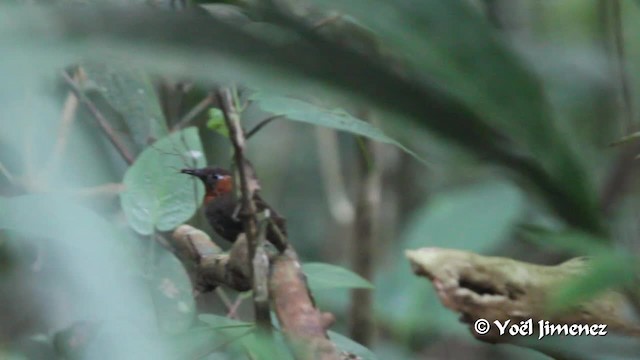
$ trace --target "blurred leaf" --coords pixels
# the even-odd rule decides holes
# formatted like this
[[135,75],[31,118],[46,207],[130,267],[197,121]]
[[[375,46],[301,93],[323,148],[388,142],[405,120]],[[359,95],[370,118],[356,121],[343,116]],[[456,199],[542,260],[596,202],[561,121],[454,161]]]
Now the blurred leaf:
[[[405,46],[398,55],[433,64],[400,71],[386,59],[364,54],[322,37],[299,18],[294,18],[274,8],[269,9],[276,25],[298,32],[304,40],[285,47],[278,47],[230,24],[185,12],[176,14],[148,9],[92,8],[88,7],[28,9],[4,6],[0,12],[0,40],[21,49],[13,58],[48,59],[39,63],[44,68],[65,66],[74,59],[73,54],[105,54],[125,56],[133,63],[143,64],[155,71],[192,76],[203,80],[246,82],[253,87],[288,93],[321,93],[329,98],[348,97],[355,100],[367,100],[370,105],[395,113],[397,117],[385,117],[384,121],[394,122],[398,119],[407,119],[460,145],[475,154],[511,169],[540,190],[548,204],[570,224],[590,232],[603,233],[603,227],[593,187],[581,164],[577,162],[566,137],[562,137],[549,113],[537,79],[480,17],[461,0],[421,3],[417,7],[415,1],[391,2],[360,2],[330,2],[331,6],[357,6],[352,13],[363,23],[391,43]],[[389,38],[378,27],[391,26],[397,39]],[[413,54],[404,54],[415,47]]]
[[329,264],[321,263],[307,263],[303,265],[303,272],[306,274],[309,286],[312,291],[339,288],[362,288],[373,289],[374,287],[370,282],[358,275],[344,268]]
[[99,331],[100,324],[86,321],[78,321],[63,329],[55,333],[53,337],[53,343],[55,351],[58,356],[67,359],[82,359],[87,357],[86,351],[89,345],[94,339]]
[[[114,227],[103,218],[88,208],[75,203],[72,198],[57,194],[30,194],[10,198],[0,197],[0,229],[6,229],[13,230],[23,235],[38,238],[55,238],[78,241],[78,237],[90,232],[110,240],[117,239],[121,244],[130,241],[135,241],[132,237]],[[78,226],[73,227],[67,226],[71,221]]]
[[408,225],[404,238],[403,248],[438,247],[462,249],[475,252],[485,252],[497,247],[507,236],[512,231],[512,227],[522,214],[524,209],[524,199],[517,188],[505,182],[487,182],[458,189],[442,194],[438,194],[416,213]]
[[230,346],[238,347],[236,342],[249,335],[253,330],[250,328],[242,328],[240,332],[234,337],[223,333],[218,329],[207,326],[201,326],[192,328],[185,332],[178,334],[166,338],[165,342],[169,344],[168,348],[170,351],[170,358],[175,360],[208,358],[209,355],[214,359],[226,359],[230,354]]
[[550,300],[550,305],[551,311],[561,311],[566,310],[580,303],[591,299],[599,295],[603,292],[614,288],[618,288],[634,284],[635,278],[638,271],[638,261],[637,257],[617,255],[604,255],[590,260],[589,270],[584,274],[567,282],[554,293]]
[[[502,182],[486,182],[436,195],[421,209],[416,212],[407,226],[400,249],[430,247],[453,248],[482,253],[498,248],[499,244],[506,239],[513,227],[523,213],[525,204],[522,196],[518,189],[508,183]],[[458,323],[457,316],[442,306],[432,289],[413,276],[409,264],[397,261],[401,255],[395,255],[388,266],[379,269],[375,281],[376,288],[385,290],[376,292],[376,313],[387,322],[398,335],[409,339],[417,333],[438,332],[461,334],[467,330]],[[400,312],[391,312],[387,309],[405,309]],[[430,309],[428,316],[424,316],[426,308]]]
[[112,59],[109,64],[94,62],[83,63],[82,67],[92,85],[95,85],[97,89],[112,107],[122,116],[130,131],[137,148],[141,150],[154,141],[168,134],[168,129],[154,88],[149,78],[142,70]]
[[191,281],[182,264],[173,254],[163,248],[159,248],[156,262],[152,282],[153,296],[160,329],[170,333],[178,333],[187,330],[190,326],[193,320],[196,306],[192,291]]
[[[418,71],[412,75],[427,83],[433,83],[437,88],[466,106],[481,118],[481,122],[507,136],[507,139],[483,139],[500,143],[511,143],[516,152],[521,151],[541,165],[546,175],[532,168],[532,164],[525,165],[506,162],[507,166],[522,173],[542,190],[548,202],[571,223],[591,231],[602,231],[593,181],[573,150],[570,136],[565,136],[555,120],[543,90],[542,83],[530,66],[495,31],[477,9],[472,8],[468,1],[460,0],[422,2],[413,0],[389,2],[384,0],[358,0],[354,1],[316,0],[317,4],[344,11],[354,16],[384,40],[399,57],[404,58]],[[462,134],[456,134],[450,129],[444,130],[433,117],[423,117],[419,122],[422,126],[435,130],[456,141],[463,140]],[[505,157],[498,155],[497,160],[504,163]],[[477,147],[467,140],[466,146]],[[471,117],[463,121],[471,125]],[[473,134],[474,130],[469,127],[467,131]],[[434,117],[441,115],[434,112]]]
[[640,132],[634,132],[634,133],[627,135],[614,142],[609,145],[611,146],[615,146],[625,144],[632,141],[636,140],[640,138]]
[[[134,230],[143,235],[152,234],[155,228],[161,231],[169,231],[189,219],[195,212],[200,203],[203,192],[202,184],[195,182],[190,178],[179,173],[179,169],[185,167],[204,167],[206,163],[197,129],[193,127],[172,134],[156,142],[144,150],[138,157],[135,162],[127,171],[124,177],[125,191],[120,194],[120,198],[123,210],[129,223]],[[187,163],[190,159],[194,163]]]
[[221,345],[225,340],[216,330],[209,327],[199,326],[188,330],[182,333],[169,336],[164,340],[170,352],[169,359],[177,360],[203,358],[208,355],[212,354],[222,350]]
[[255,93],[249,98],[253,101],[264,111],[272,113],[276,116],[284,116],[291,120],[308,123],[314,125],[326,127],[347,132],[352,134],[366,137],[379,142],[390,144],[396,146],[422,162],[426,162],[412,151],[407,148],[396,140],[386,135],[383,131],[368,123],[352,116],[342,109],[326,109],[301,100],[281,96],[269,95],[262,93]]
[[250,18],[246,15],[244,10],[240,7],[231,4],[217,3],[208,3],[204,4],[199,4],[198,7],[205,10],[215,18],[227,22],[237,24],[242,23],[246,23],[250,22]]
[[263,40],[274,45],[283,46],[292,44],[301,39],[291,30],[286,30],[279,26],[266,22],[260,22],[254,21],[246,24],[242,29]]
[[249,352],[254,359],[292,359],[282,337],[279,332],[274,333],[272,337],[262,335],[255,330],[255,324],[236,320],[221,316],[212,314],[202,314],[198,318],[210,327],[234,342],[232,346],[238,350],[237,347],[241,347],[244,352]]
[[284,360],[292,360],[294,359],[286,344],[281,332],[275,332],[271,336],[263,335],[256,331],[255,331],[246,337],[240,340],[243,346],[250,355],[250,358],[255,359],[260,359],[269,360],[273,359]]
[[378,358],[373,352],[364,346],[338,333],[332,331],[328,331],[329,337],[336,345],[340,350],[352,354],[356,355],[358,359],[367,360],[377,360]]
[[535,337],[522,337],[514,338],[514,342],[518,345],[538,350],[546,354],[550,354],[556,359],[606,360],[635,360],[640,352],[640,344],[636,337],[621,335],[610,332],[605,336],[548,336],[538,339]]
[[585,233],[573,230],[554,231],[541,226],[527,225],[523,225],[518,228],[525,239],[544,247],[567,251],[577,255],[585,255],[587,254],[596,256],[606,254],[612,254],[613,250],[611,247],[605,245],[606,241],[601,238]]
[[51,262],[51,267],[59,267],[72,276],[55,279],[64,285],[61,289],[70,289],[74,305],[67,309],[66,319],[81,319],[97,314],[100,322],[100,340],[89,344],[88,357],[116,358],[120,359],[149,357],[162,359],[163,345],[155,342],[154,333],[157,323],[146,289],[139,281],[141,273],[139,260],[131,250],[131,246],[138,241],[131,234],[115,227],[90,209],[74,202],[72,197],[40,193],[9,198],[0,198],[4,210],[0,220],[0,228],[13,230],[29,238],[46,242],[47,257]]
[[207,127],[212,130],[215,131],[221,135],[228,138],[229,136],[229,131],[226,125],[223,114],[221,110],[217,108],[211,108],[209,111],[209,116],[207,124]]

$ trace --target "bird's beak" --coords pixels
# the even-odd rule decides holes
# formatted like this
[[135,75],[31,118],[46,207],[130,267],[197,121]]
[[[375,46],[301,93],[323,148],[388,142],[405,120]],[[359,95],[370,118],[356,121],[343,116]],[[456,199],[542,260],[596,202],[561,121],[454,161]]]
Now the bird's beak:
[[202,175],[201,170],[199,169],[182,169],[180,172],[184,174],[187,174],[192,176],[201,177]]

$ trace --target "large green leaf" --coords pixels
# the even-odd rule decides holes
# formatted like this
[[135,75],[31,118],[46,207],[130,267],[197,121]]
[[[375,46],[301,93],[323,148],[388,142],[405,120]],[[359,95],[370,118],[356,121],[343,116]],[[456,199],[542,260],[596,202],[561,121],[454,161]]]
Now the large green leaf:
[[508,183],[502,182],[487,182],[437,195],[413,216],[407,227],[403,248],[437,247],[454,248],[477,252],[483,252],[496,248],[499,243],[505,239],[524,210],[524,199],[518,189]]
[[157,325],[153,305],[148,299],[145,286],[140,286],[141,265],[131,248],[137,239],[129,233],[115,227],[89,208],[76,203],[72,197],[42,193],[0,199],[0,228],[17,232],[27,239],[42,241],[41,248],[47,250],[47,264],[53,268],[64,269],[65,276],[54,279],[63,285],[59,290],[71,297],[74,305],[69,307],[61,319],[96,319],[100,324],[100,336],[103,340],[90,347],[90,357],[125,358],[143,358],[147,356],[162,359],[162,346],[152,341],[152,335]]
[[168,129],[154,88],[149,78],[142,70],[131,65],[127,65],[120,61],[113,60],[108,63],[89,62],[82,65],[82,69],[86,72],[90,86],[94,86],[107,101],[123,118],[131,133],[133,140],[140,151],[148,144],[168,134]]
[[[41,238],[55,238],[70,242],[79,241],[90,241],[90,239],[84,239],[80,237],[92,235],[100,240],[115,239],[120,244],[135,240],[125,233],[118,230],[93,211],[76,203],[73,198],[58,194],[32,194],[8,198],[0,197],[0,229],[7,229],[16,231],[26,236]],[[76,223],[78,226],[68,226]]]
[[338,108],[332,109],[321,107],[308,102],[293,98],[262,93],[258,92],[251,96],[251,100],[255,102],[262,110],[272,113],[276,116],[283,116],[288,119],[315,125],[331,128],[366,137],[376,141],[393,145],[398,147],[421,161],[425,162],[413,152],[396,140],[387,135],[381,130],[373,125],[355,117],[343,110]]
[[129,223],[134,230],[143,235],[149,235],[156,229],[163,231],[168,231],[183,223],[193,215],[200,203],[203,192],[202,184],[193,181],[194,179],[179,173],[179,168],[190,167],[203,167],[206,163],[197,129],[193,127],[172,134],[158,141],[144,150],[125,174],[124,181],[126,189],[120,196],[122,207]]
[[309,285],[312,291],[339,288],[362,288],[373,289],[373,285],[368,281],[360,276],[342,267],[324,263],[307,263],[303,265],[303,272],[306,274]]
[[605,240],[587,233],[573,230],[565,230],[559,231],[540,226],[530,225],[523,225],[519,227],[519,231],[523,238],[535,244],[558,251],[566,251],[576,255],[591,255],[596,256],[609,255],[613,255],[613,249],[607,245]]

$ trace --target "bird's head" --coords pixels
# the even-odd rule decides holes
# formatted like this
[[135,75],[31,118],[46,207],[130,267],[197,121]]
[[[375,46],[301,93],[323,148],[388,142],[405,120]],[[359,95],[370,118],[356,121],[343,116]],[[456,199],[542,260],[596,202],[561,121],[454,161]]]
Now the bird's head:
[[207,167],[198,169],[194,168],[181,169],[181,173],[190,175],[199,178],[205,186],[206,194],[206,201],[212,200],[216,197],[233,191],[233,181],[231,173],[227,170],[222,168]]

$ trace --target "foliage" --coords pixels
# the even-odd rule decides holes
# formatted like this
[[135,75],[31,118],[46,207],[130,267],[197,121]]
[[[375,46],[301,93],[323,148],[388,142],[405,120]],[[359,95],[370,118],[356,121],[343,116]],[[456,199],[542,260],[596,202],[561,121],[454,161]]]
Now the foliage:
[[[620,89],[637,87],[638,46],[635,38],[627,39],[626,69],[611,71],[616,55],[584,34],[595,33],[596,5],[584,2],[539,5],[546,31],[531,27],[530,38],[516,36],[490,20],[490,6],[503,1],[317,0],[307,6],[292,2],[206,4],[172,1],[133,6],[134,1],[91,4],[24,5],[21,1],[0,4],[0,78],[0,259],[17,258],[0,268],[0,304],[18,304],[19,311],[6,310],[7,330],[26,313],[42,321],[30,328],[7,332],[0,325],[0,343],[8,344],[7,353],[28,356],[30,346],[20,346],[37,334],[49,334],[77,321],[97,321],[99,330],[85,353],[87,357],[172,359],[226,356],[290,358],[282,336],[266,341],[251,324],[216,315],[199,313],[185,270],[173,254],[163,248],[167,234],[185,221],[207,227],[196,213],[203,195],[202,184],[177,172],[181,168],[228,162],[228,134],[221,111],[211,104],[194,116],[183,130],[181,121],[215,85],[235,84],[244,129],[275,115],[283,118],[259,130],[266,135],[249,141],[263,186],[263,195],[281,205],[279,211],[305,221],[289,222],[292,241],[310,261],[303,265],[311,290],[330,293],[341,327],[348,307],[339,294],[339,289],[369,289],[374,292],[376,317],[385,332],[381,347],[403,347],[403,355],[437,345],[438,337],[465,333],[422,281],[415,279],[400,255],[405,248],[439,246],[486,253],[501,251],[533,261],[547,261],[550,253],[563,251],[595,258],[593,270],[555,295],[555,305],[560,311],[609,288],[633,286],[637,255],[611,248],[635,248],[637,194],[614,185],[614,213],[602,211],[607,179],[630,172],[609,167],[618,151],[603,147],[619,139],[634,144],[637,121],[613,104]],[[364,138],[384,145],[372,168],[383,176],[378,234],[384,238],[375,249],[355,249],[382,253],[375,260],[375,285],[351,271],[328,263],[344,262],[348,230],[326,214],[327,172],[314,145],[313,131],[299,122],[339,131],[337,169],[348,181],[348,195],[356,197],[361,186],[358,139]],[[330,336],[340,348],[366,359],[376,359],[372,351],[332,331]],[[625,33],[633,35],[640,12],[637,6],[624,4]],[[137,159],[129,165],[108,139],[116,136]],[[230,300],[220,293],[207,306],[226,315]],[[111,133],[98,127],[88,102],[107,118]],[[517,240],[523,237],[545,246],[541,257]],[[73,92],[59,77],[61,69],[70,75],[80,93]],[[33,272],[44,276],[37,281],[12,277]],[[46,335],[39,344],[53,351],[53,343]],[[171,11],[179,3],[187,4],[193,11]],[[432,161],[437,153],[447,153],[443,161]],[[20,303],[25,293],[35,304]],[[316,234],[323,242],[308,243]],[[249,319],[242,305],[237,313]],[[575,12],[595,15],[575,18]]]

